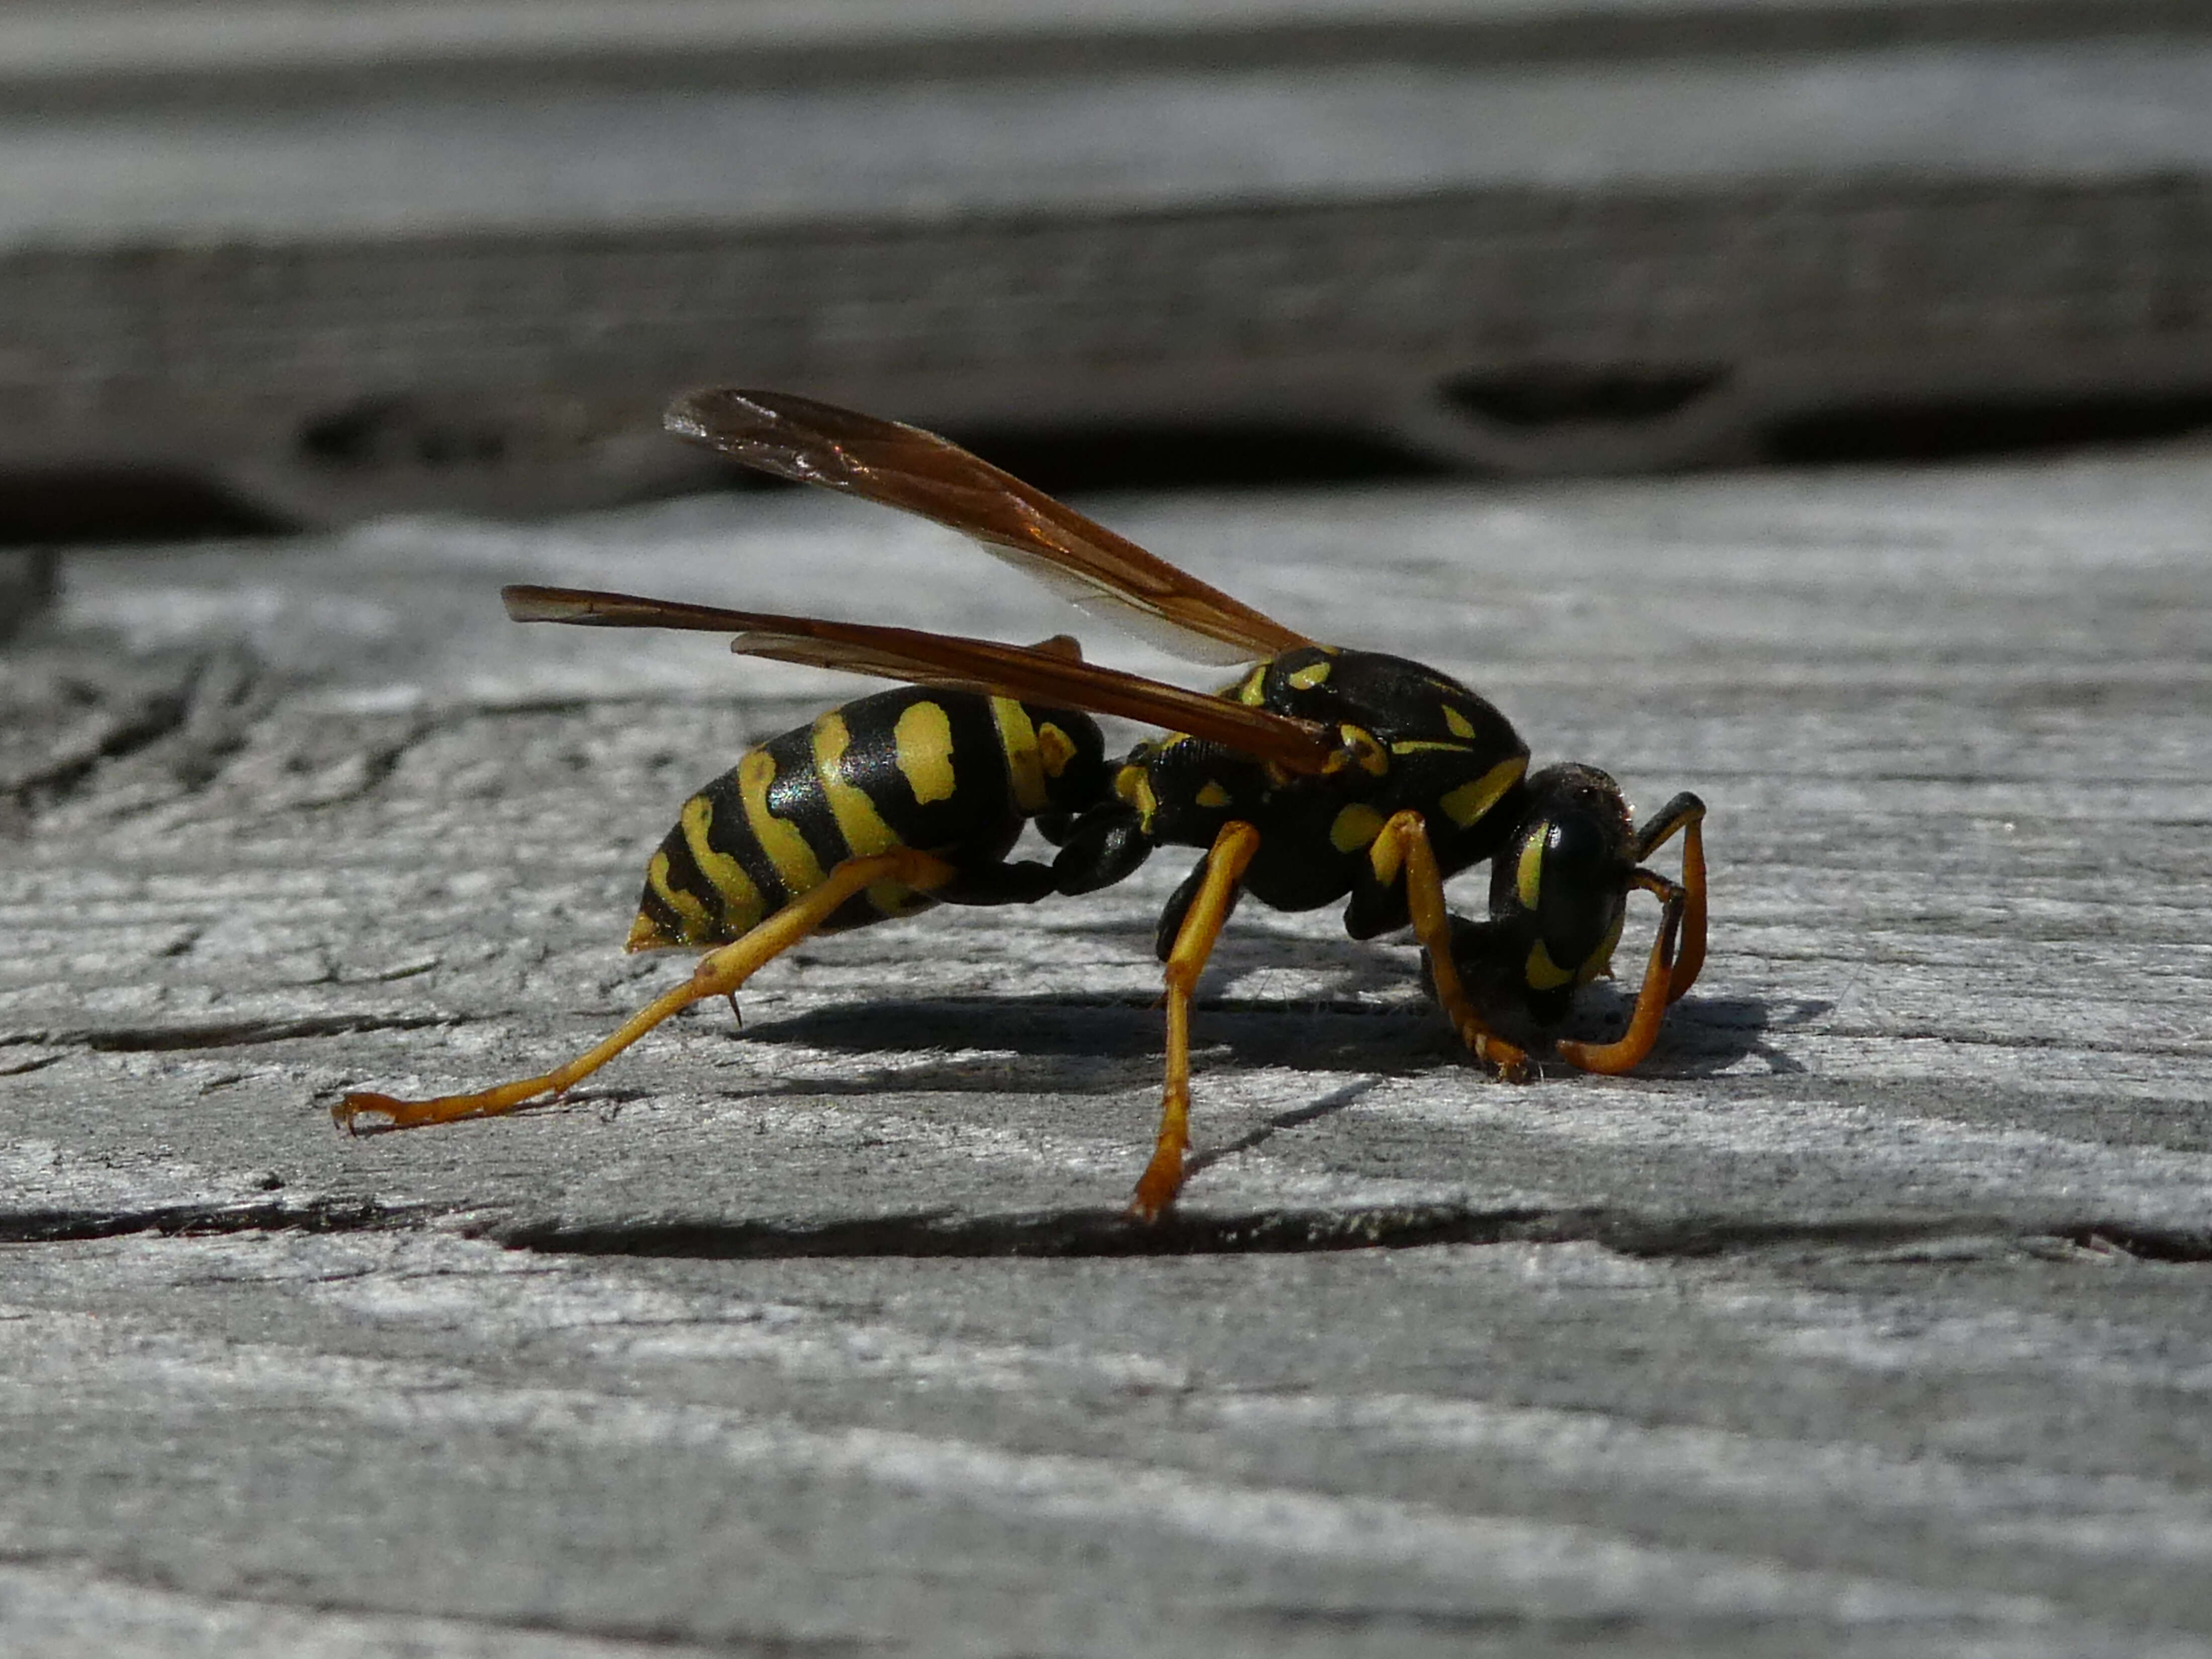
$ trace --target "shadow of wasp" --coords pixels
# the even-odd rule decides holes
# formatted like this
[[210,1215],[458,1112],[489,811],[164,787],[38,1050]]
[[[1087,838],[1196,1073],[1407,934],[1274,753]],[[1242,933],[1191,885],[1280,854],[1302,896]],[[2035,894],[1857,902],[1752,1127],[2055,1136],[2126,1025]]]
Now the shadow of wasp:
[[[1156,1146],[1129,1202],[1134,1217],[1158,1219],[1182,1188],[1189,1143],[1189,1020],[1194,987],[1239,896],[1287,911],[1345,901],[1344,926],[1358,940],[1410,927],[1422,946],[1429,989],[1470,1050],[1508,1079],[1528,1075],[1530,1054],[1503,1030],[1544,1040],[1564,1023],[1576,990],[1609,970],[1632,890],[1656,895],[1663,913],[1626,1032],[1611,1043],[1551,1039],[1552,1052],[1585,1071],[1620,1073],[1649,1054],[1668,1006],[1697,979],[1706,944],[1701,801],[1684,793],[1638,828],[1609,776],[1577,763],[1528,772],[1528,749],[1499,710],[1449,676],[1399,657],[1319,644],[1210,586],[939,436],[789,394],[713,389],[678,399],[667,428],[775,476],[849,493],[954,527],[1076,599],[1199,661],[1255,665],[1218,694],[1196,692],[1086,662],[1067,636],[1024,645],[534,585],[502,590],[516,621],[727,632],[733,651],[903,681],[760,744],[689,799],[651,860],[628,948],[704,948],[696,970],[592,1048],[545,1073],[475,1093],[411,1101],[356,1091],[333,1108],[340,1125],[366,1133],[501,1113],[569,1088],[687,1005],[734,994],[764,964],[811,934],[858,927],[944,902],[988,906],[1089,892],[1127,878],[1160,844],[1202,849],[1160,919],[1156,948],[1165,966],[1165,1083]],[[1488,916],[1472,921],[1447,913],[1444,878],[1486,859],[1494,862]],[[1109,760],[1094,713],[1167,729]],[[1684,838],[1680,884],[1642,866],[1678,831]],[[1007,856],[1028,823],[1058,849],[1049,863]]]

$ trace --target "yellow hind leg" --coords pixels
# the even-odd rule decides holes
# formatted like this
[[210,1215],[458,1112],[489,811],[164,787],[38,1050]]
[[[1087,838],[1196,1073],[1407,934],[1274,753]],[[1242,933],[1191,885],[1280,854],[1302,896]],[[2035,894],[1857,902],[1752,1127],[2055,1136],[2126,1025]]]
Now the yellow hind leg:
[[680,1010],[706,998],[732,996],[760,968],[816,931],[848,899],[879,882],[892,881],[925,890],[951,880],[954,866],[932,854],[903,848],[843,863],[832,870],[821,885],[795,899],[730,944],[715,948],[701,959],[690,979],[660,995],[598,1045],[542,1076],[510,1082],[483,1091],[410,1101],[370,1092],[350,1092],[331,1109],[334,1122],[354,1133],[380,1133],[505,1113],[543,1097],[560,1094],[594,1072]]

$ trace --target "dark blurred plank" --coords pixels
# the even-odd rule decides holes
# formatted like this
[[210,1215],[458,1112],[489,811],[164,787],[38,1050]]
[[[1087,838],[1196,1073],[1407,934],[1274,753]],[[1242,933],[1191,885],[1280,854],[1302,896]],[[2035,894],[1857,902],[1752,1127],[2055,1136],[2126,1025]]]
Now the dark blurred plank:
[[[0,84],[0,467],[167,467],[314,519],[418,503],[541,511],[670,487],[703,464],[652,438],[653,411],[675,387],[726,380],[787,384],[972,434],[1267,425],[1359,435],[1435,461],[1534,469],[1632,469],[1803,444],[1808,416],[1852,416],[1863,438],[1932,417],[1972,434],[2055,410],[2172,428],[2212,412],[2212,15],[2202,7],[1903,3],[1174,9],[644,8],[112,9],[0,20],[21,66]],[[1542,27],[1587,46],[1573,58],[1497,34]]]

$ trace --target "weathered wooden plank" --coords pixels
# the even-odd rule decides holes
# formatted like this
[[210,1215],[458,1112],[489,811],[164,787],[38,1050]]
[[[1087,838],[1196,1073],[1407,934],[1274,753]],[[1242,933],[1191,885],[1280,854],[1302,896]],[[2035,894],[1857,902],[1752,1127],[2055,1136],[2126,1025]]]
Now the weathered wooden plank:
[[731,659],[715,643],[510,627],[491,596],[501,579],[580,580],[1036,638],[1063,617],[945,537],[812,495],[684,503],[532,530],[400,521],[306,545],[73,554],[56,618],[0,658],[10,835],[0,881],[0,1629],[33,1652],[538,1650],[1010,1652],[2203,1653],[2212,1650],[2206,990],[2212,459],[2184,451],[1949,472],[1790,475],[1490,491],[1456,486],[1100,504],[1113,522],[1288,620],[1467,672],[1551,755],[1613,766],[1645,803],[1689,786],[1713,805],[1714,956],[1644,1074],[1497,1085],[1460,1062],[1412,988],[1409,951],[1345,941],[1330,916],[1240,915],[1200,997],[1198,1170],[1180,1223],[1147,1236],[1112,1219],[1149,1134],[1158,1062],[1152,922],[1181,860],[1090,900],[933,916],[805,946],[748,991],[743,1036],[715,1012],[678,1022],[562,1105],[453,1130],[347,1141],[323,1115],[333,1089],[488,1082],[579,1045],[680,969],[617,951],[642,854],[702,777],[836,693],[830,677]]

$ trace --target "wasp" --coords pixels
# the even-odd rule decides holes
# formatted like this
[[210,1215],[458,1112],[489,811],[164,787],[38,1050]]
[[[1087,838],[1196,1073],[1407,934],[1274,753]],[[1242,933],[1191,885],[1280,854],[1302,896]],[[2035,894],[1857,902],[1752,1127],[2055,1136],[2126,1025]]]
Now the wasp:
[[[1189,1019],[1195,984],[1240,896],[1290,912],[1343,901],[1346,930],[1358,940],[1410,927],[1423,949],[1427,988],[1470,1051],[1507,1079],[1528,1076],[1534,1042],[1585,1071],[1617,1074],[1639,1064],[1704,962],[1707,918],[1700,800],[1686,792],[1638,827],[1610,776],[1574,763],[1529,772],[1529,750],[1502,713],[1455,678],[1401,657],[1318,643],[1188,574],[942,437],[787,393],[714,389],[678,399],[665,425],[765,472],[861,496],[961,530],[1008,562],[1200,661],[1253,665],[1223,691],[1202,693],[1088,662],[1066,635],[1029,646],[568,588],[507,586],[502,599],[516,621],[729,633],[733,651],[902,681],[758,745],[689,799],[650,861],[628,949],[702,948],[696,970],[587,1051],[547,1073],[474,1093],[413,1101],[356,1091],[333,1108],[341,1127],[378,1132],[501,1113],[571,1088],[686,1006],[735,994],[763,965],[811,935],[859,927],[942,903],[994,906],[1092,891],[1126,878],[1159,846],[1198,848],[1201,856],[1165,906],[1156,942],[1164,968],[1165,1076],[1156,1144],[1128,1206],[1137,1218],[1156,1220],[1180,1191],[1189,1142]],[[1608,1043],[1556,1036],[1577,989],[1610,970],[1632,890],[1656,896],[1662,913],[1626,1032]],[[1445,878],[1487,859],[1493,862],[1488,916],[1472,921],[1447,911]],[[1110,760],[1095,714],[1165,729]],[[1683,839],[1679,883],[1644,866],[1678,833]],[[1030,823],[1056,851],[1049,861],[1009,856]]]

